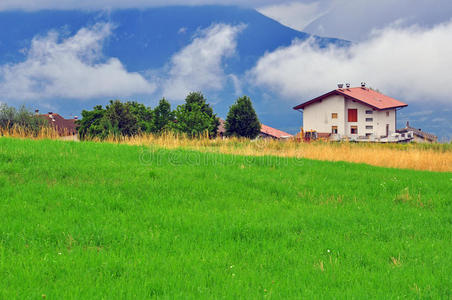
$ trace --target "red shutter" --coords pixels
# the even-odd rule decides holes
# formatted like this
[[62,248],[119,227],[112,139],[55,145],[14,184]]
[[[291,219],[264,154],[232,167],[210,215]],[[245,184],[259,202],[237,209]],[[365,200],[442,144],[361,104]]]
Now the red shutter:
[[348,109],[348,122],[356,122],[358,121],[357,114],[357,109]]

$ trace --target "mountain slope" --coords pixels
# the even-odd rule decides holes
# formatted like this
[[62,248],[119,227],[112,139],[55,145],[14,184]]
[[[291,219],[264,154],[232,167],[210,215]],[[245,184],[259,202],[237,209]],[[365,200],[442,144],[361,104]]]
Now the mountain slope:
[[[54,11],[22,12],[0,12],[0,27],[5,29],[0,32],[0,64],[18,61],[24,56],[18,51],[29,46],[32,38],[37,35],[43,35],[52,30],[64,31],[67,35],[74,35],[80,28],[88,26],[98,22],[112,22],[115,26],[114,37],[110,39],[104,50],[106,56],[117,57],[132,71],[160,67],[167,61],[170,56],[188,44],[196,31],[216,23],[224,23],[234,25],[245,24],[246,27],[238,40],[238,50],[241,60],[237,68],[247,69],[255,63],[256,58],[281,46],[288,46],[294,38],[305,39],[310,35],[284,26],[254,10],[225,6],[202,6],[200,7],[166,7],[143,10],[119,10],[111,12]],[[331,43],[344,43],[340,40],[318,38],[319,43],[325,45]]]
[[[246,71],[253,67],[261,56],[280,47],[290,45],[294,39],[307,39],[310,35],[289,28],[251,9],[226,6],[199,6],[195,7],[165,7],[142,10],[134,9],[107,12],[101,11],[48,11],[26,12],[13,11],[0,13],[0,65],[11,64],[23,61],[34,37],[47,35],[52,30],[59,32],[62,38],[73,36],[80,28],[88,27],[100,22],[108,22],[115,26],[113,33],[104,43],[102,51],[106,58],[118,58],[129,72],[145,72],[151,70],[159,70],[167,64],[173,55],[191,43],[194,35],[201,29],[220,23],[235,25],[244,24],[246,28],[238,35],[236,54],[228,59],[223,66],[226,74],[235,74],[242,78]],[[269,125],[293,132],[297,130],[301,122],[299,114],[291,109],[292,103],[264,100],[269,97],[265,90],[251,88],[244,86],[243,92],[252,97],[262,121]],[[32,104],[32,108],[41,108],[46,107],[65,115],[74,114],[78,115],[82,109],[88,109],[97,104],[105,104],[110,99],[100,98],[82,102],[75,99],[63,102],[58,99]],[[211,93],[204,91],[220,116],[225,116],[228,108],[236,97],[233,85],[229,84],[224,90]],[[349,43],[342,40],[316,37],[317,43],[322,46],[333,44],[345,45]],[[159,96],[154,95],[145,95],[135,100],[154,106]]]

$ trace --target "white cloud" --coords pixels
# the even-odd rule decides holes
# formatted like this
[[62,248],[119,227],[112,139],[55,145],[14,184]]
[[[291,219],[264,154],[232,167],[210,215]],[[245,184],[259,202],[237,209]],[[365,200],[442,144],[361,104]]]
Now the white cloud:
[[279,4],[274,4],[267,6],[261,7],[257,9],[259,12],[287,26],[298,30],[302,30],[309,24],[325,13],[325,8],[321,6],[320,2],[305,3],[299,2],[291,2]]
[[333,37],[356,41],[367,39],[371,31],[377,28],[381,29],[399,20],[406,26],[417,24],[425,26],[432,26],[449,20],[452,14],[452,1],[448,0],[358,0],[318,0],[329,7],[325,12],[327,13],[304,28],[306,32],[317,35]]
[[264,55],[250,72],[254,84],[270,88],[286,97],[294,99],[300,102],[308,98],[333,89],[340,82],[350,82],[356,85],[363,81],[367,82],[371,86],[379,89],[388,94],[406,101],[440,102],[452,104],[452,74],[451,70],[452,62],[452,21],[428,29],[417,27],[402,28],[390,27],[376,33],[369,39],[346,48],[331,46],[325,49],[319,49],[312,39],[303,42],[295,40],[292,45]]
[[112,25],[107,23],[102,23],[89,28],[82,28],[74,36],[63,39],[57,32],[50,32],[47,36],[34,38],[23,62],[0,66],[0,94],[6,98],[21,100],[28,100],[57,98],[88,99],[98,97],[110,97],[126,96],[143,93],[150,93],[154,91],[155,86],[147,81],[138,73],[129,73],[117,58],[102,59],[102,42],[111,35]]
[[163,88],[163,95],[169,99],[182,100],[190,91],[217,91],[222,89],[227,82],[228,78],[223,69],[224,59],[235,54],[238,34],[244,29],[244,25],[234,26],[222,24],[215,24],[206,29],[200,31],[190,44],[172,57],[171,61],[167,67],[169,69],[167,77],[164,81]]

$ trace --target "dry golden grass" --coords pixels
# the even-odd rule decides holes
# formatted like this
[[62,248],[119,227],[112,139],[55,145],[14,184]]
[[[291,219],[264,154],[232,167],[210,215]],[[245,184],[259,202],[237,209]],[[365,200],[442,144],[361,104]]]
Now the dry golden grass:
[[304,158],[332,161],[343,161],[368,164],[376,166],[446,172],[452,172],[452,147],[432,147],[414,144],[408,145],[375,144],[351,143],[332,143],[324,142],[302,143],[295,140],[280,141],[268,139],[251,141],[246,139],[229,138],[225,139],[192,139],[172,134],[165,134],[160,136],[152,135],[147,135],[131,137],[111,138],[107,139],[108,142],[121,143],[132,145],[145,145],[161,147],[169,149],[181,148],[209,152],[242,155],[261,156],[270,155],[274,156]]
[[[350,143],[345,142],[339,143],[320,142],[305,143],[294,140],[281,141],[268,139],[252,140],[235,138],[221,139],[210,139],[206,137],[195,139],[188,138],[184,136],[170,133],[159,135],[146,134],[130,137],[110,137],[104,140],[92,139],[97,142],[118,143],[132,145],[142,145],[170,149],[181,148],[205,152],[257,156],[264,156],[269,155],[283,157],[305,158],[317,160],[354,162],[386,167],[445,172],[452,172],[452,145],[432,145],[410,144],[402,145],[396,144]],[[33,136],[23,130],[17,128],[13,130],[0,130],[0,135],[12,137],[40,139],[64,139],[54,130],[50,128],[44,128],[37,134]]]
[[0,127],[0,136],[9,137],[19,138],[40,139],[58,139],[61,137],[58,133],[54,128],[50,127],[40,127],[39,130],[35,131],[18,126],[13,126],[5,128]]

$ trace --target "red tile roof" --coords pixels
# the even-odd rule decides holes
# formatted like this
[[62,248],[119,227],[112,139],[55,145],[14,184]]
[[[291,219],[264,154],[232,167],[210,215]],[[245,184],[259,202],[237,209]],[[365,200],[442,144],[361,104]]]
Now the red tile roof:
[[271,127],[261,124],[261,133],[280,139],[281,138],[285,138],[294,137],[290,134]]
[[311,104],[326,98],[332,95],[341,95],[345,96],[345,98],[354,100],[360,102],[378,110],[381,110],[408,106],[407,104],[395,99],[373,90],[368,88],[357,87],[351,88],[337,89],[318,97],[299,105],[294,107],[295,110],[302,109]]
[[46,114],[40,115],[43,117],[48,120],[49,124],[56,129],[61,136],[75,135],[77,132],[76,128],[75,119],[64,119],[61,115],[54,113],[50,114]]

